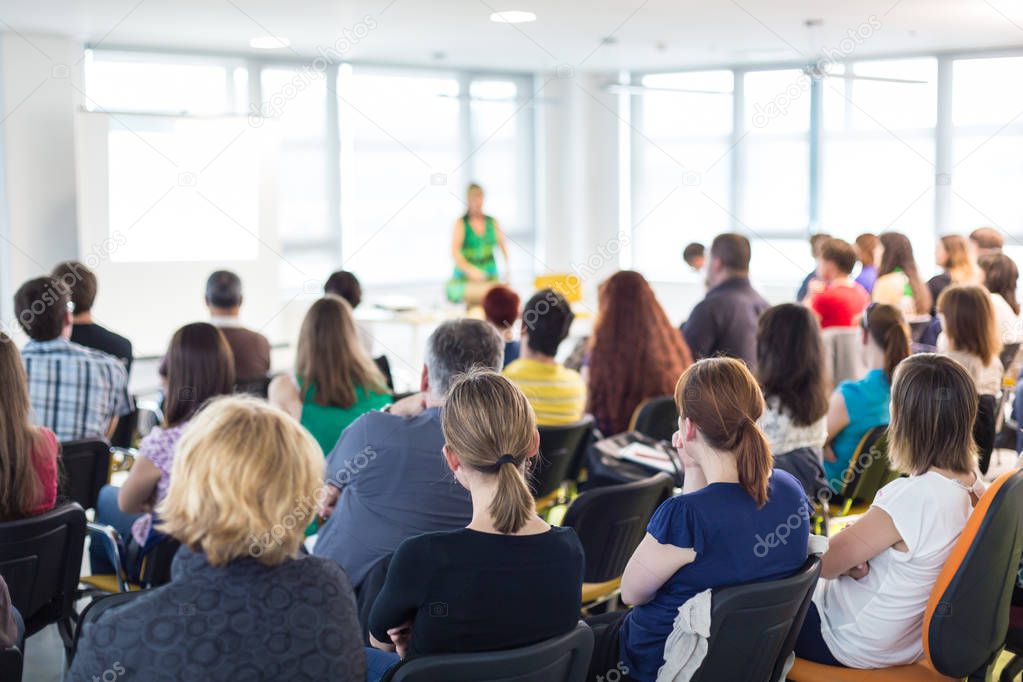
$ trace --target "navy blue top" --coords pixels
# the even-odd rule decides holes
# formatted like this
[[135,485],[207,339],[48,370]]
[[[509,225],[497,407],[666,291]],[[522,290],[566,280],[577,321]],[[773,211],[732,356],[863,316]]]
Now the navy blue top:
[[503,365],[505,367],[512,362],[516,360],[520,357],[520,341],[516,340],[513,340],[505,342],[504,358]]
[[663,662],[664,646],[681,605],[703,590],[785,577],[796,572],[806,560],[809,531],[809,504],[801,485],[790,473],[775,469],[770,479],[767,502],[761,509],[738,483],[713,483],[698,491],[666,500],[654,514],[646,530],[660,543],[695,549],[695,561],[681,568],[658,591],[650,602],[633,608],[622,626],[620,644],[622,661],[629,669],[630,676],[639,682],[653,681]]

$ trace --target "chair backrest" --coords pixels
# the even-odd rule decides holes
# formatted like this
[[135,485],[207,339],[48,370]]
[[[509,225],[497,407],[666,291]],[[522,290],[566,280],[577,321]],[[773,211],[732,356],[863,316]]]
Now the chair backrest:
[[355,587],[355,594],[358,617],[365,644],[369,645],[369,620],[374,602],[382,590],[385,583],[390,562],[393,555],[387,554],[376,562],[369,570],[359,585]]
[[80,575],[85,537],[86,517],[82,507],[72,502],[40,515],[0,524],[0,573],[9,588],[12,603],[22,615],[26,628],[26,636],[34,634],[47,625],[68,617],[72,614],[75,595]]
[[715,590],[712,595],[711,628],[707,654],[691,682],[715,682],[719,680],[752,680],[771,682],[779,678],[782,665],[793,649],[807,611],[813,590],[821,571],[821,559],[811,556],[797,573],[784,579],[739,585]]
[[1013,365],[1019,352],[1021,345],[1020,343],[1010,343],[1004,344],[1000,354],[1000,358],[1002,365],[1006,372],[1009,372]]
[[644,536],[648,522],[658,506],[673,493],[673,480],[667,473],[659,473],[649,478],[626,484],[601,487],[584,492],[572,502],[564,517],[563,526],[574,528],[581,542],[586,559],[584,582],[591,583],[607,582],[621,576],[629,559]]
[[859,327],[830,327],[821,331],[821,337],[825,352],[826,364],[831,382],[836,386],[843,381],[861,379],[867,371],[862,352],[862,333]]
[[393,391],[394,387],[393,378],[390,366],[389,361],[386,355],[382,355],[377,357],[373,358],[374,362],[386,381],[387,387]]
[[923,630],[925,654],[939,672],[950,677],[964,678],[984,669],[1003,646],[1009,622],[1010,603],[1023,549],[1023,470],[1010,470],[1000,476],[988,489],[975,508],[936,581],[925,613]]
[[60,468],[61,466],[60,491],[63,496],[87,509],[95,508],[101,488],[109,481],[110,471],[110,444],[106,441],[99,438],[61,442]]
[[238,394],[247,394],[267,399],[269,387],[272,377],[270,376],[259,377],[238,379],[235,384],[234,392]]
[[640,403],[634,411],[628,429],[630,431],[637,431],[649,437],[659,440],[670,441],[674,432],[678,429],[678,413],[673,396],[660,396],[647,399]]
[[153,532],[147,543],[146,550],[141,567],[139,582],[145,587],[156,587],[170,582],[171,576],[171,568],[174,558],[181,546],[180,542],[172,537],[160,534],[158,540],[154,542],[152,538]]
[[395,670],[391,679],[395,682],[476,682],[483,680],[490,682],[585,682],[594,644],[592,630],[582,621],[574,629],[563,635],[529,646],[505,651],[427,656],[409,659]]
[[987,472],[995,443],[998,405],[998,399],[992,395],[981,395],[979,398],[978,409],[973,428],[973,437],[978,449],[978,463],[982,474]]
[[593,429],[593,419],[588,415],[582,420],[573,424],[558,426],[538,426],[540,437],[539,452],[530,475],[530,486],[536,499],[540,499],[553,492],[566,480],[581,456],[584,445]]
[[0,649],[0,680],[7,682],[20,682],[22,678],[23,666],[23,658],[22,653],[16,646],[4,649]]
[[842,492],[843,498],[850,501],[868,503],[872,501],[878,490],[897,475],[892,472],[887,453],[887,426],[876,426],[867,431],[861,439],[850,459],[850,463],[843,475],[846,482]]

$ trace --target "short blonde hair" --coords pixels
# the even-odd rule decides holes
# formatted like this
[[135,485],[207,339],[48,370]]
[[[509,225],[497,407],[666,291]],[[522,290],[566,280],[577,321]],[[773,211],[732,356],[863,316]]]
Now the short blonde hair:
[[251,397],[233,396],[215,399],[192,419],[178,443],[168,494],[156,511],[161,521],[158,529],[194,550],[204,552],[210,564],[218,566],[248,555],[267,565],[276,565],[295,555],[323,494],[324,459],[313,437],[285,413]]

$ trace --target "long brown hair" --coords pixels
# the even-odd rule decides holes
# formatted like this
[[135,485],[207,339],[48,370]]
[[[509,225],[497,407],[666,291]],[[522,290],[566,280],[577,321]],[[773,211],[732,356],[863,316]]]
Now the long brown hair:
[[167,384],[165,404],[165,425],[171,428],[187,421],[211,399],[217,396],[232,394],[235,382],[235,373],[233,353],[222,332],[210,323],[192,323],[179,328],[172,338],[167,357]]
[[773,466],[773,458],[766,438],[757,423],[764,410],[764,400],[757,382],[745,363],[737,359],[720,357],[700,360],[685,371],[677,383],[674,395],[679,414],[693,423],[711,447],[729,452],[735,456],[740,484],[761,508],[767,502],[769,480]]
[[875,265],[874,258],[874,252],[878,242],[878,237],[871,233],[863,233],[856,237],[855,242],[855,246],[858,258],[864,267]]
[[764,312],[759,319],[757,334],[757,378],[765,398],[777,397],[781,406],[797,426],[809,426],[824,417],[828,410],[828,380],[820,327],[815,315],[806,306],[788,303],[775,306]]
[[10,337],[0,331],[0,400],[0,522],[23,518],[39,498],[41,484],[36,475],[32,460],[33,445],[40,433],[31,423],[31,409],[27,385],[27,377],[18,349]]
[[896,307],[885,304],[872,303],[866,309],[861,319],[861,325],[877,345],[882,349],[884,357],[884,372],[891,382],[895,369],[911,353],[911,336],[909,328],[901,311]]
[[535,503],[525,479],[526,463],[534,453],[536,426],[534,412],[522,391],[499,373],[485,369],[473,369],[453,380],[442,413],[442,427],[446,442],[461,463],[478,471],[497,476],[497,490],[489,508],[494,526],[499,532],[506,534],[514,533],[521,529],[535,512]]
[[950,342],[952,349],[971,354],[979,358],[987,367],[998,354],[1002,346],[992,303],[986,289],[973,285],[954,285],[946,288],[938,298],[937,311],[944,316],[943,330]]
[[991,293],[1001,295],[1016,315],[1020,314],[1021,308],[1016,294],[1019,271],[1014,261],[1003,253],[994,253],[981,257],[980,266],[984,272],[984,285]]
[[920,278],[910,240],[903,234],[895,232],[888,232],[880,235],[879,239],[883,248],[883,252],[880,265],[878,269],[878,278],[890,273],[900,268],[908,279],[913,296],[915,309],[918,314],[929,314],[932,306],[932,299],[929,289]]
[[952,283],[961,283],[972,284],[976,278],[977,272],[977,267],[969,255],[966,239],[959,235],[945,235],[939,239],[946,256],[945,261],[940,264],[950,275]]
[[347,302],[339,296],[328,294],[312,304],[303,321],[297,346],[296,371],[306,387],[314,386],[313,399],[318,405],[347,408],[357,402],[356,388],[361,387],[366,391],[387,392],[386,382],[375,364],[366,352],[359,340],[351,308]]
[[671,324],[643,275],[633,271],[619,271],[600,286],[598,311],[590,344],[588,409],[611,434],[624,431],[634,410],[644,399],[671,394],[677,376],[692,363],[692,356],[678,329]]

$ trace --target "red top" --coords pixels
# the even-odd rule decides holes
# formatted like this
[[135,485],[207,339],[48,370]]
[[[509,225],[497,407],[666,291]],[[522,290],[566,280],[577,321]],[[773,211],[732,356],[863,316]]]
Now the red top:
[[53,432],[46,428],[41,428],[33,446],[32,455],[32,460],[36,475],[40,484],[40,493],[38,501],[26,512],[30,515],[36,515],[51,510],[54,506],[56,500],[58,471],[57,460],[59,449],[59,445]]
[[848,327],[855,326],[863,312],[870,302],[870,296],[864,288],[858,283],[854,283],[850,286],[844,284],[836,286],[832,284],[828,288],[814,296],[811,303],[813,310],[819,315],[821,328],[836,327]]

